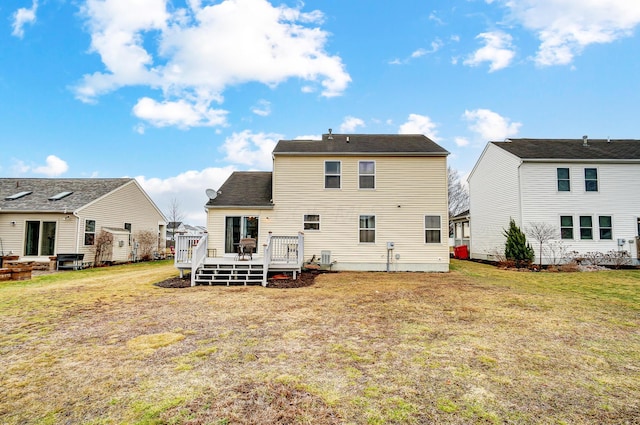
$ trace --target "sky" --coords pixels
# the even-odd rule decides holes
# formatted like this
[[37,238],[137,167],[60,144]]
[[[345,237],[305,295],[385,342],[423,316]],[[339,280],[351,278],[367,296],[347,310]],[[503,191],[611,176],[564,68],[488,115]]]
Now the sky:
[[424,134],[449,151],[448,164],[465,179],[488,142],[508,138],[640,138],[640,110],[637,99],[640,92],[640,2],[628,0],[320,0],[3,0],[0,4],[0,177],[100,178],[135,177],[165,215],[176,202],[185,223],[205,225],[206,188],[218,189],[233,170],[271,170],[271,150],[280,139],[318,138],[330,128],[336,133]]

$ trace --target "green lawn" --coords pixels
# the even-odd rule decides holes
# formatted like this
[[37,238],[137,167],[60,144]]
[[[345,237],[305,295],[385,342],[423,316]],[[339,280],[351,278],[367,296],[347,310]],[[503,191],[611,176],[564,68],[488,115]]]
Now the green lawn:
[[26,282],[0,282],[0,423],[5,424],[383,424],[468,423],[559,424],[640,424],[640,271],[630,270],[580,273],[528,273],[499,270],[487,265],[453,260],[450,273],[332,273],[319,276],[312,287],[289,289],[250,287],[207,287],[164,289],[152,284],[178,274],[168,261],[45,275]]

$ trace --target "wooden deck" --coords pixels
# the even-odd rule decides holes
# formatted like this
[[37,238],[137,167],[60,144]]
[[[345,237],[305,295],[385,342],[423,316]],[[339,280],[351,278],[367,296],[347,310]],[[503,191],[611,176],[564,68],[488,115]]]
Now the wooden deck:
[[207,235],[200,237],[177,237],[174,263],[180,272],[180,276],[184,278],[184,270],[190,271],[192,285],[235,284],[261,284],[266,287],[269,272],[292,273],[294,280],[301,271],[304,248],[302,233],[297,236],[275,236],[269,235],[268,242],[264,250],[266,257],[254,254],[251,258],[238,255],[216,256],[215,250],[206,250]]

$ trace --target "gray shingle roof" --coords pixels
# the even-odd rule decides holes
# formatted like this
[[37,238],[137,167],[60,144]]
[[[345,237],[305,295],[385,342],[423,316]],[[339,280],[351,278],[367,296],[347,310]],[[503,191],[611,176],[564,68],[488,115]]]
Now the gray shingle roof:
[[274,155],[284,154],[295,155],[394,155],[428,156],[446,156],[449,152],[422,134],[392,134],[388,135],[382,134],[324,134],[322,140],[280,140],[273,151]]
[[491,143],[523,159],[536,160],[635,160],[640,159],[640,140],[618,139],[588,139],[585,147],[583,139],[509,139],[509,141]]
[[234,172],[225,182],[218,191],[219,193],[216,198],[207,202],[206,207],[272,207],[272,172]]
[[[134,180],[129,178],[93,179],[95,178],[79,179],[33,178],[0,178],[0,212],[37,211],[60,212],[72,212]],[[26,191],[32,193],[14,200],[4,200],[8,197],[17,193]],[[69,195],[54,201],[48,199],[53,196],[66,191],[74,192]]]

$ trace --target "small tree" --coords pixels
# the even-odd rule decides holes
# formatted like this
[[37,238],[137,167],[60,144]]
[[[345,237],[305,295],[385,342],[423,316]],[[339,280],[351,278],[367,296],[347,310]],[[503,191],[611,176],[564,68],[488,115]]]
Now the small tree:
[[547,223],[543,222],[532,222],[526,230],[526,234],[531,238],[539,242],[540,249],[539,250],[539,266],[542,267],[543,245],[547,243],[551,240],[557,238],[557,233],[555,228],[551,225]]
[[515,262],[516,267],[527,266],[527,267],[533,262],[535,254],[533,249],[529,243],[527,243],[525,234],[522,232],[513,219],[510,219],[509,230],[505,230],[504,234],[507,239],[505,245],[505,256],[507,259]]

